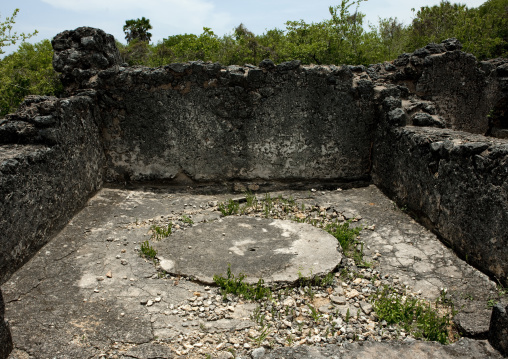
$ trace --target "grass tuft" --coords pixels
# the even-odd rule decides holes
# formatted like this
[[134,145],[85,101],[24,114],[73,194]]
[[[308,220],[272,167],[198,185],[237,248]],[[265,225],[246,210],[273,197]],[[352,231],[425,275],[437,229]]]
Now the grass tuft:
[[148,240],[146,240],[141,244],[140,251],[141,249],[141,254],[150,259],[154,260],[157,254],[157,252],[150,244]]
[[223,276],[214,275],[213,279],[216,284],[221,288],[222,294],[224,298],[229,294],[237,295],[242,296],[246,299],[250,299],[259,300],[265,297],[271,297],[271,292],[270,288],[264,286],[264,280],[260,278],[256,285],[251,285],[242,281],[247,277],[241,273],[236,277],[231,271],[231,265],[228,265],[227,274],[227,278],[221,277]]
[[167,227],[168,228],[161,227],[157,225],[152,225],[151,228],[152,232],[151,239],[161,240],[170,236],[172,232],[172,223],[169,223]]
[[[449,343],[451,335],[450,330],[451,326],[451,318],[454,313],[453,306],[450,301],[446,300],[446,294],[442,292],[442,296],[436,301],[434,308],[430,303],[415,297],[408,297],[403,293],[398,293],[392,288],[385,286],[377,295],[373,302],[373,306],[377,315],[380,320],[384,320],[389,324],[396,324],[401,326],[405,331],[410,333],[416,338],[421,338],[446,344]],[[451,311],[449,310],[444,314],[440,314],[438,309],[438,303],[451,306]]]

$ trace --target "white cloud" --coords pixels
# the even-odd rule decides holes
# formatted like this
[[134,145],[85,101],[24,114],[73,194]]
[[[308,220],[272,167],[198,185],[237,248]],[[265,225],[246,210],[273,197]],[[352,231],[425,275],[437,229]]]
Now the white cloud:
[[228,12],[218,12],[212,0],[95,0],[77,1],[71,0],[41,0],[57,9],[79,13],[81,18],[85,19],[94,14],[94,23],[104,23],[103,29],[112,32],[122,40],[121,29],[118,24],[123,24],[125,20],[145,17],[149,19],[153,28],[151,32],[155,35],[151,38],[154,42],[172,34],[189,33],[201,34],[203,27],[211,27],[215,32],[220,34],[230,31],[233,26],[232,17]]

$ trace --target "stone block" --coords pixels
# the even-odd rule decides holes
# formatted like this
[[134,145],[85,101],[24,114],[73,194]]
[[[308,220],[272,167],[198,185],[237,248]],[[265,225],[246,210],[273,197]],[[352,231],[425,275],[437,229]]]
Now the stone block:
[[498,304],[493,307],[489,330],[489,335],[488,339],[491,345],[498,350],[505,356],[508,356],[508,304],[505,308],[502,304]]

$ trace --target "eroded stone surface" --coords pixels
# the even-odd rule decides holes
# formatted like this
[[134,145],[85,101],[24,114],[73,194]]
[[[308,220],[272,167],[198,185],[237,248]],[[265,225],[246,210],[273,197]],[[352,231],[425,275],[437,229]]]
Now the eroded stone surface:
[[[251,352],[258,347],[255,340],[263,330],[252,319],[258,305],[231,298],[225,302],[216,287],[191,282],[183,276],[164,276],[151,261],[141,257],[139,251],[140,244],[147,240],[154,246],[157,242],[150,239],[150,227],[171,221],[180,227],[174,235],[210,224],[221,216],[216,203],[232,198],[233,194],[199,195],[162,189],[138,189],[132,190],[106,189],[100,191],[63,231],[2,286],[6,305],[5,319],[9,321],[15,348],[11,358],[44,358],[61,357],[88,358],[115,355],[119,358],[147,358],[159,355],[199,357],[228,355],[228,349],[234,349],[239,357],[249,357]],[[308,357],[322,351],[317,347],[335,340],[334,350],[345,357],[353,357],[358,350],[384,348],[394,355],[408,352],[409,347],[401,346],[392,340],[398,335],[394,329],[372,319],[369,313],[369,294],[386,285],[402,288],[407,285],[408,291],[415,292],[421,289],[421,297],[432,301],[438,296],[442,287],[448,289],[459,311],[470,301],[486,307],[488,299],[495,296],[495,285],[482,274],[459,259],[433,235],[396,207],[374,185],[364,188],[340,191],[284,191],[271,193],[272,198],[293,196],[299,209],[298,215],[313,218],[322,214],[332,218],[357,220],[353,224],[365,226],[360,235],[364,243],[365,260],[372,263],[373,268],[362,269],[348,264],[348,272],[358,271],[364,278],[335,279],[330,288],[314,289],[315,298],[310,302],[305,288],[296,289],[281,297],[279,306],[273,303],[263,309],[265,323],[271,323],[270,335],[274,348],[287,344],[288,331],[295,330],[293,344]],[[312,320],[308,303],[319,311],[319,315],[330,319],[298,333],[298,322],[285,316],[285,311],[298,310],[304,320]],[[414,345],[423,353],[432,353],[436,357],[445,357],[461,344],[449,347],[419,341]],[[492,349],[485,341],[470,341],[472,350],[491,355]],[[333,338],[326,335],[327,325],[336,325]],[[191,226],[182,221],[183,215],[190,217],[196,223]],[[353,341],[356,334],[361,342],[350,347],[343,344]],[[379,338],[382,342],[376,347],[368,338]],[[466,315],[477,317],[478,313],[467,311]],[[349,308],[350,323],[345,323]],[[277,312],[284,314],[279,320]],[[407,333],[402,338],[411,338]]]
[[340,246],[335,238],[326,232],[307,224],[271,219],[240,217],[228,217],[212,223],[204,223],[170,237],[166,240],[153,244],[157,250],[161,268],[171,274],[193,277],[204,283],[213,284],[214,275],[226,276],[225,269],[230,265],[233,274],[243,273],[246,277],[245,282],[256,283],[260,277],[267,283],[274,282],[293,282],[299,279],[299,274],[308,277],[314,275],[326,275],[338,266],[342,258]]
[[277,358],[298,359],[309,358],[322,359],[326,358],[355,359],[375,359],[379,358],[388,359],[395,359],[404,358],[409,359],[432,358],[446,359],[459,358],[501,358],[500,354],[484,341],[477,341],[464,339],[450,346],[445,346],[435,343],[410,341],[401,343],[356,343],[348,345],[344,348],[329,345],[322,348],[317,347],[285,348],[279,349],[269,352],[265,352],[262,358],[273,359]]

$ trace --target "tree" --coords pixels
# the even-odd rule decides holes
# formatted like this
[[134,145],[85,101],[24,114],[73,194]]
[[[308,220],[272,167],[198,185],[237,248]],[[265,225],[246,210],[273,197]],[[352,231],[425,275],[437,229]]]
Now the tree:
[[6,46],[13,45],[18,41],[21,40],[23,41],[37,34],[39,32],[36,30],[30,34],[20,33],[22,34],[17,34],[16,32],[12,32],[13,26],[15,22],[15,18],[19,11],[19,9],[15,9],[11,17],[6,17],[4,21],[0,23],[0,55],[4,53],[2,48]]
[[484,59],[501,56],[506,56],[508,49],[508,0],[488,0],[478,8],[468,8],[464,5],[452,4],[448,1],[442,1],[439,5],[421,7],[409,28],[407,40],[408,50],[411,51],[432,42],[438,43],[446,38],[455,37],[463,44],[463,51],[470,52],[480,59]]
[[35,44],[31,44],[27,42],[23,42],[19,47],[17,51],[0,60],[0,118],[15,110],[27,95],[59,95],[63,90],[59,77],[53,68],[52,64],[53,50],[50,41],[47,39]]
[[379,43],[383,49],[384,55],[384,60],[390,60],[403,53],[405,49],[404,46],[406,42],[407,33],[407,29],[396,17],[391,19],[391,18],[379,19],[379,24],[377,30],[379,38]]
[[440,5],[435,5],[431,7],[425,6],[420,8],[412,22],[410,31],[408,41],[415,49],[422,47],[432,42],[439,43],[443,40],[453,37],[457,37],[456,30],[457,24],[461,23],[466,17],[468,8],[464,5],[458,4],[453,4],[448,1],[441,1]]
[[[340,63],[360,63],[364,62],[364,56],[362,46],[365,33],[363,27],[363,20],[366,15],[358,11],[361,2],[368,0],[342,0],[340,4],[334,7],[330,6],[329,11],[332,18],[330,23],[335,36],[335,43],[334,45],[338,47],[336,51],[337,55],[341,54]],[[354,6],[354,13],[351,13],[349,9]]]
[[128,43],[134,40],[140,40],[138,41],[148,42],[151,40],[152,34],[147,31],[153,28],[150,24],[150,20],[143,17],[140,19],[132,20],[127,20],[125,25],[123,26],[123,30],[126,35],[125,37]]

